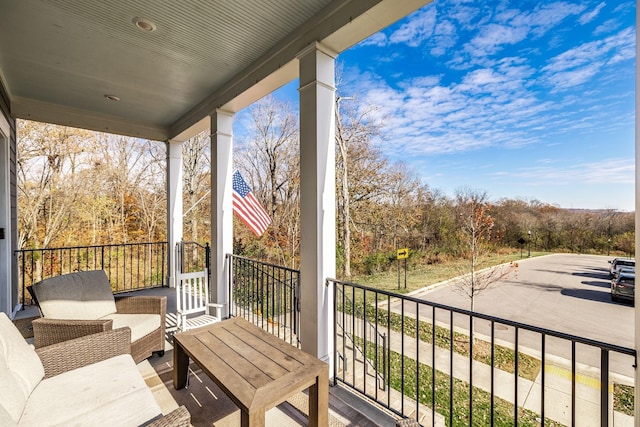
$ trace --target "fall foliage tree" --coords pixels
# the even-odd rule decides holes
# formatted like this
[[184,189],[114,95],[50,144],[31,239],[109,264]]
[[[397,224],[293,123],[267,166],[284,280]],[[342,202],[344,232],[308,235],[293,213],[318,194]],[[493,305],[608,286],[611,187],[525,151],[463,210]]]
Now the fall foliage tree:
[[162,143],[116,136],[67,127],[20,120],[18,124],[18,165],[17,170],[19,214],[19,244],[21,248],[42,248],[112,243],[138,242],[164,238],[166,204],[164,162],[166,157]]
[[488,253],[494,227],[494,221],[490,214],[491,206],[489,202],[487,193],[479,190],[472,190],[467,188],[456,191],[456,201],[459,220],[461,239],[465,253],[463,257],[469,261],[468,267],[453,286],[455,291],[469,298],[471,311],[474,311],[475,298],[484,291],[499,281],[509,276],[515,267],[513,264],[505,268],[500,266],[493,268],[483,269],[483,262]]
[[47,247],[67,232],[75,229],[73,225],[77,215],[76,209],[79,193],[85,187],[83,170],[88,169],[85,152],[89,150],[94,140],[91,132],[65,127],[25,121],[18,121],[18,131],[20,138],[20,147],[17,160],[17,174],[19,198],[19,247]]

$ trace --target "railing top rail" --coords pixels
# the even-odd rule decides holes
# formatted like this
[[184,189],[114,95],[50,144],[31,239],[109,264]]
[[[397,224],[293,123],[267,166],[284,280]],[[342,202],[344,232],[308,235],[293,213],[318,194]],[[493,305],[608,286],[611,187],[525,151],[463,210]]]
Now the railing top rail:
[[226,254],[227,259],[228,258],[234,258],[248,261],[253,263],[275,268],[282,270],[289,271],[289,272],[298,274],[301,272],[298,270],[287,267],[261,261],[241,256],[233,254]]
[[167,241],[158,241],[156,242],[144,242],[130,243],[110,244],[92,245],[74,246],[56,247],[44,248],[22,249],[18,249],[14,251],[15,253],[26,252],[49,251],[59,250],[80,249],[94,248],[111,247],[133,246],[140,245],[146,245],[167,244]]
[[330,282],[337,284],[349,286],[387,296],[391,298],[396,298],[412,302],[426,305],[464,315],[486,320],[497,323],[554,337],[568,340],[587,345],[636,357],[636,350],[583,337],[573,335],[510,320],[496,317],[481,313],[475,312],[417,298],[371,287],[337,279],[327,278],[326,285],[329,286]]
[[204,244],[204,245],[198,242],[194,241],[183,241],[176,244],[178,244],[182,243],[183,244],[193,245],[198,247],[204,249],[209,246],[208,242]]

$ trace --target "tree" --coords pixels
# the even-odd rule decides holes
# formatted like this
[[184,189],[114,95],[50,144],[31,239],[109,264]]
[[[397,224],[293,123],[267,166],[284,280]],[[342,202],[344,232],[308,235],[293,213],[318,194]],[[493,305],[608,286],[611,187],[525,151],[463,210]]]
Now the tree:
[[[343,108],[342,101],[347,100],[354,101],[354,98],[346,98],[338,96],[335,102],[336,126],[335,139],[337,147],[336,154],[336,184],[338,220],[338,244],[342,249],[342,274],[344,278],[351,278],[351,236],[352,216],[351,212],[353,205],[378,193],[384,183],[379,179],[387,164],[381,161],[381,156],[379,152],[373,145],[373,140],[379,135],[380,123],[374,122],[372,118],[375,107],[359,108],[352,105]],[[371,180],[372,175],[377,177]]]
[[487,193],[479,190],[462,189],[456,192],[456,205],[459,215],[461,240],[465,246],[466,252],[466,257],[469,261],[469,266],[465,273],[453,287],[455,291],[469,298],[471,312],[475,309],[475,299],[478,295],[498,281],[509,276],[513,268],[518,267],[513,264],[506,268],[499,267],[482,270],[484,258],[487,254],[494,222],[490,214],[491,206],[488,202]]
[[19,206],[19,247],[48,247],[56,239],[60,239],[65,231],[74,235],[75,203],[81,192],[85,191],[86,187],[80,176],[83,168],[88,167],[81,162],[86,156],[84,151],[90,151],[93,141],[91,132],[78,129],[20,120],[17,125],[20,140],[17,163],[18,196]]
[[412,235],[415,235],[420,226],[420,218],[417,211],[419,204],[417,197],[428,193],[428,188],[422,186],[410,167],[402,162],[397,162],[389,167],[387,175],[387,187],[386,191],[387,201],[387,209],[388,214],[385,216],[389,225],[389,231],[393,230],[393,248],[405,247]]
[[614,247],[628,255],[630,258],[635,252],[635,232],[629,231],[617,236],[614,242]]
[[190,240],[196,242],[200,242],[200,228],[203,228],[203,236],[207,236],[211,233],[203,226],[207,218],[210,218],[210,197],[206,197],[210,191],[210,176],[211,172],[210,149],[210,139],[206,132],[202,132],[184,143],[182,148],[183,160],[183,192],[184,218],[185,222],[191,226],[189,233],[184,236],[191,235],[186,240]]
[[138,208],[137,220],[139,225],[145,232],[145,237],[147,242],[163,240],[166,233],[166,206],[167,202],[166,193],[166,170],[164,166],[166,157],[166,147],[162,144],[158,144],[149,143],[146,147],[147,151],[145,156],[149,165],[138,184],[133,188],[133,195]]
[[159,166],[164,161],[157,152],[163,144],[152,141],[128,138],[121,136],[106,134],[99,134],[99,151],[94,154],[100,161],[104,182],[104,191],[113,198],[115,210],[111,218],[112,231],[109,236],[112,242],[126,243],[130,240],[140,241],[143,236],[147,235],[140,223],[140,206],[136,197],[145,193],[136,193],[141,188],[157,188],[158,184],[163,183],[164,175],[159,174]]
[[[267,96],[253,105],[250,110],[252,119],[248,138],[239,144],[239,151],[236,161],[253,192],[273,220],[267,232],[269,240],[261,249],[273,249],[269,254],[259,253],[257,254],[295,268],[299,250],[299,223],[299,150],[297,121],[291,105],[272,96]],[[246,235],[245,244],[253,239],[244,228],[236,234],[242,238]]]

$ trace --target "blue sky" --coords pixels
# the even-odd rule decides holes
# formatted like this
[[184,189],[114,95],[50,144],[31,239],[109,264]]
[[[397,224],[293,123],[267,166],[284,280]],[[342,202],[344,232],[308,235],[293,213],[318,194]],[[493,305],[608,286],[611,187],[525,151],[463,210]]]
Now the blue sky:
[[[467,187],[486,191],[492,199],[511,198],[540,201],[568,208],[602,208],[634,211],[635,53],[635,1],[463,1],[436,1],[341,54],[338,59],[342,80],[337,92],[344,97],[354,96],[359,107],[375,107],[376,118],[383,123],[380,145],[388,159],[403,161],[429,186],[452,196],[456,189]],[[297,98],[295,82],[281,89],[278,96]]]

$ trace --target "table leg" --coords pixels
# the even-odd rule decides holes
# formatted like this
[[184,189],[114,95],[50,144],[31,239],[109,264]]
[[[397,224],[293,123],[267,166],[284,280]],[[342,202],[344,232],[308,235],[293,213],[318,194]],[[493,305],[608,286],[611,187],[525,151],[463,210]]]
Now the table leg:
[[174,346],[173,381],[174,387],[176,390],[184,388],[186,386],[188,371],[189,362],[189,358],[182,347],[178,343],[174,341]]
[[247,412],[248,411],[241,410],[241,427],[265,427],[265,411],[263,408],[262,410],[258,410],[251,413]]
[[328,371],[324,369],[316,379],[316,383],[309,388],[309,427],[323,427],[328,425]]

